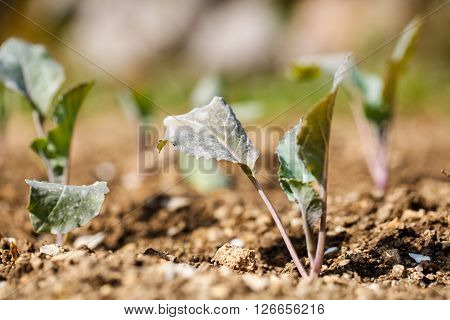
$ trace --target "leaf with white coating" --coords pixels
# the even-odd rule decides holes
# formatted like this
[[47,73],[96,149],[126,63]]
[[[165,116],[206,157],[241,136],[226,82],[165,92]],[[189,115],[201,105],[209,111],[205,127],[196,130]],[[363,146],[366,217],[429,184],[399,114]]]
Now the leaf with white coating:
[[32,106],[43,116],[47,114],[51,107],[54,97],[60,88],[65,79],[64,71],[61,65],[52,59],[44,46],[30,44],[22,40],[15,38],[10,38],[1,45],[0,50],[0,79],[6,87],[19,93],[29,100]]
[[256,160],[259,156],[259,152],[253,145],[241,124],[237,119],[230,106],[221,97],[214,97],[208,105],[196,108],[189,112],[183,115],[165,117],[164,122],[166,129],[164,137],[158,144],[159,152],[169,141],[178,150],[196,157],[200,157],[209,159],[224,160],[242,165],[250,169],[254,173]]
[[25,180],[31,189],[28,208],[33,228],[38,233],[45,232],[49,232],[53,234],[63,234],[86,224],[93,218],[98,215],[105,198],[105,194],[109,192],[106,182],[97,182],[88,186],[69,186],[53,183],[41,182],[34,180]]

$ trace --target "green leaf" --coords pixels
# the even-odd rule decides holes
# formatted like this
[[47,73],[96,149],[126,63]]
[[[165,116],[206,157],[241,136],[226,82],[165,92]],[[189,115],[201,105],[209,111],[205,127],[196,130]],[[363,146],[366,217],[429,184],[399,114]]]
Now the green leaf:
[[338,89],[347,70],[350,59],[348,56],[337,70],[334,77],[334,81],[332,89],[323,100],[316,104],[299,122],[296,126],[287,132],[280,142],[276,150],[279,160],[279,179],[281,187],[287,196],[289,200],[297,202],[300,206],[303,215],[307,221],[306,222],[310,227],[319,219],[322,213],[322,203],[324,195],[326,191],[326,178],[328,151],[331,121],[334,104]]
[[154,114],[155,110],[152,102],[140,94],[135,91],[128,90],[119,94],[118,97],[119,102],[127,116],[133,119],[137,119],[143,123],[149,123]]
[[325,183],[328,152],[330,132],[331,123],[334,105],[338,86],[334,86],[332,91],[309,111],[304,118],[298,135],[297,136],[297,143],[299,146],[298,154],[300,158],[309,172],[322,187]]
[[360,91],[362,95],[363,110],[366,118],[380,127],[385,125],[391,117],[391,109],[388,104],[386,104],[382,97],[383,86],[384,86],[382,78],[374,74],[364,73],[355,68],[352,73],[352,78],[353,82]]
[[259,152],[253,145],[241,124],[237,119],[230,106],[221,97],[214,97],[208,105],[196,108],[189,112],[183,115],[165,117],[164,124],[166,128],[164,139],[158,143],[158,150],[162,149],[168,141],[174,145],[175,149],[194,156],[209,159],[224,160],[242,165],[254,173],[255,162],[259,156]]
[[312,226],[320,216],[322,211],[321,199],[319,193],[313,188],[316,185],[314,176],[308,171],[303,162],[298,155],[300,147],[297,143],[297,136],[302,125],[302,119],[298,124],[287,132],[278,145],[276,150],[279,161],[279,180],[282,189],[287,196],[289,200],[298,203],[301,207],[302,212],[308,213],[308,223]]
[[33,45],[19,39],[11,38],[0,47],[0,79],[6,87],[19,93],[28,99],[33,108],[37,110],[42,116],[46,115],[50,109],[55,95],[59,90],[65,79],[64,72],[62,66],[53,60],[49,55],[48,51],[41,45]]
[[394,104],[396,88],[399,77],[405,68],[407,63],[412,56],[414,50],[414,46],[417,40],[422,23],[418,18],[414,18],[404,29],[401,36],[397,42],[389,61],[387,71],[384,80],[384,85],[382,93],[382,98],[385,104],[386,104],[392,109]]
[[50,167],[54,175],[55,182],[64,182],[65,170],[66,172],[74,125],[80,108],[86,96],[94,83],[92,82],[87,82],[78,85],[67,92],[60,97],[57,103],[52,116],[55,128],[49,131],[47,137],[43,138],[37,138],[32,142],[31,147]]
[[34,181],[36,180],[25,180],[30,187],[30,198],[28,208],[33,228],[38,233],[45,232],[49,232],[53,234],[63,234],[75,229],[86,224],[93,218],[98,215],[106,195],[109,191],[106,182],[97,182],[88,186],[69,186],[53,183]]

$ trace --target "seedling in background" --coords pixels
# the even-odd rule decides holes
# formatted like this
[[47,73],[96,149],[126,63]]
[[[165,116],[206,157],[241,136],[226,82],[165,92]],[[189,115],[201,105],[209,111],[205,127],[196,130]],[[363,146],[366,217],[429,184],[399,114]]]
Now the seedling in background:
[[[413,19],[403,31],[389,59],[384,78],[374,74],[364,73],[354,66],[345,81],[345,86],[352,99],[351,106],[358,129],[365,158],[373,181],[376,187],[385,191],[388,185],[388,132],[391,126],[395,105],[395,98],[398,81],[400,76],[412,54],[421,24],[419,19]],[[302,57],[293,66],[293,77],[300,81],[310,80],[317,77],[323,73],[328,74],[333,73],[342,54]]]
[[289,251],[294,262],[302,277],[308,276],[278,215],[257,179],[255,175],[255,163],[259,156],[259,151],[255,148],[238,119],[237,119],[230,106],[221,97],[214,97],[208,105],[196,108],[186,114],[177,116],[170,116],[164,119],[164,123],[166,130],[164,137],[158,144],[158,150],[161,151],[165,145],[169,142],[178,150],[193,156],[208,159],[223,160],[238,164],[253,184],[270,212]]
[[[62,243],[62,235],[84,224],[97,215],[104,200],[104,194],[108,192],[105,182],[97,182],[90,186],[68,186],[70,174],[70,152],[73,130],[78,113],[82,103],[94,82],[81,83],[60,96],[56,100],[56,95],[65,79],[63,68],[50,57],[46,49],[40,45],[32,45],[18,39],[13,38],[6,41],[0,48],[0,78],[6,87],[24,96],[32,108],[34,122],[38,136],[32,143],[31,147],[42,160],[47,170],[48,182],[42,182],[26,180],[27,184],[31,186],[29,209],[32,224],[35,232],[50,232],[57,235],[57,245]],[[50,131],[45,130],[46,121],[53,122],[53,127]]]
[[[287,132],[277,147],[277,152],[280,164],[279,171],[279,178],[281,187],[289,199],[299,204],[311,268],[310,276],[315,277],[320,273],[324,255],[326,231],[327,199],[328,157],[329,150],[330,130],[333,110],[338,89],[348,65],[347,59],[339,68],[335,75],[332,90],[304,116],[296,126]],[[320,223],[318,241],[316,246],[313,230],[319,219]]]

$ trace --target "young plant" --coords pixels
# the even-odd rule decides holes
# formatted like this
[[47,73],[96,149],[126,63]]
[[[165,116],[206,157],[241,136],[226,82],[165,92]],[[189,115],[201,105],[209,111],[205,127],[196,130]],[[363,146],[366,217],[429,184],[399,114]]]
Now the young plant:
[[[279,179],[281,187],[289,199],[299,205],[301,214],[309,259],[311,266],[310,276],[315,278],[320,272],[324,255],[326,231],[327,197],[328,158],[331,122],[337,91],[347,67],[347,59],[338,69],[335,75],[332,90],[304,116],[296,126],[287,132],[278,145],[277,150],[280,165],[279,170]],[[313,230],[318,220],[320,220],[318,241],[316,246]]]
[[[398,41],[388,62],[384,78],[374,74],[364,73],[354,66],[345,81],[345,86],[353,101],[351,105],[361,140],[361,143],[370,174],[376,187],[385,191],[388,185],[388,133],[394,113],[396,91],[399,78],[412,54],[421,24],[418,19],[413,19],[404,29]],[[301,81],[312,79],[323,73],[329,74],[336,70],[337,62],[342,54],[302,57],[294,64],[292,76]]]
[[166,130],[164,137],[158,144],[158,149],[160,152],[169,141],[177,150],[193,156],[202,158],[228,161],[237,164],[247,176],[254,186],[270,212],[289,251],[292,258],[302,277],[308,276],[278,215],[257,179],[255,175],[255,163],[259,156],[259,151],[255,148],[238,119],[237,119],[230,106],[221,97],[214,97],[208,105],[196,108],[186,114],[177,116],[170,116],[164,119],[164,123]]
[[[81,83],[55,99],[64,79],[64,72],[61,66],[51,59],[46,49],[40,45],[32,45],[18,39],[13,38],[6,41],[0,48],[0,78],[6,87],[24,96],[32,108],[34,122],[38,136],[31,144],[31,148],[42,160],[47,170],[48,182],[26,181],[31,188],[29,208],[32,225],[36,232],[42,232],[47,231],[57,235],[57,244],[61,243],[62,235],[86,223],[98,214],[101,205],[108,190],[105,182],[98,182],[90,186],[68,186],[70,174],[70,153],[73,130],[78,113],[83,101],[93,85],[93,82]],[[46,131],[45,126],[46,121],[50,121],[54,124],[52,130]]]

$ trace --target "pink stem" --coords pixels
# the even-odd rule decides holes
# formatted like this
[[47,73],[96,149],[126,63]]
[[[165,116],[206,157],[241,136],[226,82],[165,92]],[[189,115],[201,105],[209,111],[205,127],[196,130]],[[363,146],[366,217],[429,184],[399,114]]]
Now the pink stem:
[[279,216],[275,210],[271,202],[265,193],[260,184],[253,175],[253,174],[248,172],[245,168],[241,167],[246,174],[257,190],[260,196],[269,210],[276,225],[281,235],[292,258],[300,274],[304,278],[308,278],[308,275],[296,252],[294,247],[283,225]]

